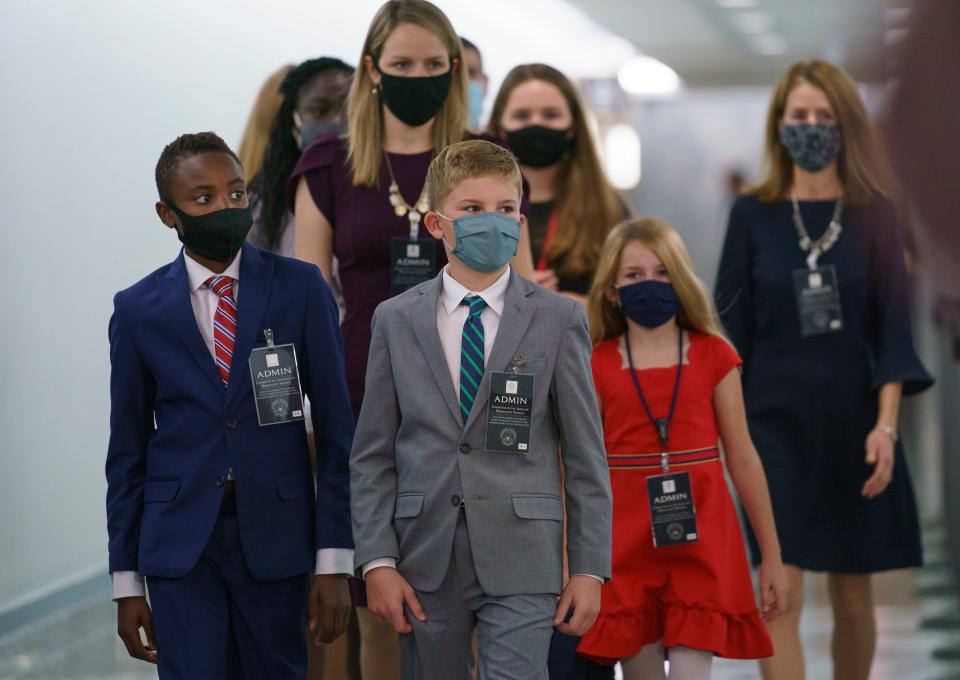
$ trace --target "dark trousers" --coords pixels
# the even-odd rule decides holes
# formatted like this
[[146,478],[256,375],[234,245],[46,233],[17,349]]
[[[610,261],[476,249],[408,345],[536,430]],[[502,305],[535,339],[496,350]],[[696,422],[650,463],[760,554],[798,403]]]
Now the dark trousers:
[[581,638],[564,634],[554,629],[549,652],[548,667],[550,680],[613,680],[615,676],[614,667],[600,665],[578,655],[576,650]]
[[243,559],[236,514],[235,497],[226,494],[215,527],[198,563],[181,578],[147,577],[147,583],[155,628],[158,658],[158,674],[161,679],[175,678],[216,680],[222,678],[302,678],[306,675],[307,659],[304,632],[306,623],[307,575],[270,582],[258,582],[250,573]]

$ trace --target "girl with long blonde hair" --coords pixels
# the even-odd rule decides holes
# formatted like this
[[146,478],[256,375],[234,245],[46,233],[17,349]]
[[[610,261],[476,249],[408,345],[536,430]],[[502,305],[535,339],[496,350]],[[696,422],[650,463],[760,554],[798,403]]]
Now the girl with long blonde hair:
[[[932,381],[914,351],[908,301],[908,286],[895,188],[882,144],[854,82],[837,66],[818,60],[793,64],[780,78],[771,96],[764,138],[766,168],[764,177],[732,206],[715,290],[724,325],[744,361],[744,388],[749,424],[767,472],[791,593],[786,615],[769,627],[778,653],[760,665],[766,680],[800,680],[805,674],[799,630],[805,570],[826,571],[835,621],[832,645],[835,678],[868,680],[876,642],[871,573],[921,565],[920,531],[914,494],[897,430],[900,397],[925,390]],[[760,556],[756,541],[749,537],[755,563]]]
[[[621,661],[625,680],[663,680],[665,654],[670,658],[670,678],[701,680],[709,677],[712,657],[759,658],[774,653],[763,623],[775,619],[785,607],[786,582],[763,469],[747,429],[739,376],[740,359],[723,334],[710,299],[695,274],[688,251],[674,228],[659,220],[644,218],[620,223],[610,233],[602,249],[588,304],[590,331],[595,344],[591,365],[602,415],[613,497],[613,577],[603,586],[600,616],[579,644],[579,654],[608,665]],[[737,515],[725,482],[724,462],[764,553],[759,575],[760,610],[754,597]]]

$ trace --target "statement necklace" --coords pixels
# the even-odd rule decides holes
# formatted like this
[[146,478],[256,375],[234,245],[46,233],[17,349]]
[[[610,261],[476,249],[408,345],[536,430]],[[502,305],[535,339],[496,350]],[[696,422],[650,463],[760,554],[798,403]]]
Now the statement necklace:
[[809,269],[813,270],[817,269],[818,260],[821,255],[831,249],[838,239],[842,232],[842,227],[840,220],[843,208],[842,193],[837,199],[834,211],[829,226],[821,237],[815,241],[812,240],[806,228],[801,215],[798,202],[794,192],[790,192],[793,209],[793,220],[798,236],[801,250],[808,253],[807,262]]
[[385,161],[391,181],[388,192],[388,199],[397,217],[407,217],[410,223],[411,234],[418,233],[420,220],[428,210],[427,192],[426,182],[415,205],[408,204],[401,194],[393,172],[388,153],[384,152]]

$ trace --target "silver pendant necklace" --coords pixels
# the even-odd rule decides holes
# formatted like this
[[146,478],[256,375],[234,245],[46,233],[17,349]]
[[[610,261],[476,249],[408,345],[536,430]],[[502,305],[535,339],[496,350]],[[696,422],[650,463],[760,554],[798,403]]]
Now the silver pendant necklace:
[[832,217],[829,226],[821,237],[815,241],[811,239],[803,221],[795,193],[791,191],[791,198],[793,210],[792,216],[799,240],[799,246],[803,252],[807,252],[807,265],[810,270],[817,270],[818,260],[821,255],[832,248],[842,233],[842,226],[840,222],[843,208],[843,195],[838,196]]

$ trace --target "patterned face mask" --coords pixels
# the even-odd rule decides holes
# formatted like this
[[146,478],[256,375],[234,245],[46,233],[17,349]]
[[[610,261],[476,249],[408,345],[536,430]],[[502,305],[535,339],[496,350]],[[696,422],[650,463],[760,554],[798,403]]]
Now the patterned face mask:
[[836,157],[842,147],[842,138],[840,130],[837,125],[792,124],[784,125],[779,135],[780,142],[786,149],[796,165],[809,172],[815,173],[827,167]]

